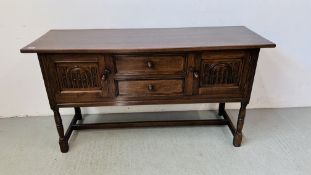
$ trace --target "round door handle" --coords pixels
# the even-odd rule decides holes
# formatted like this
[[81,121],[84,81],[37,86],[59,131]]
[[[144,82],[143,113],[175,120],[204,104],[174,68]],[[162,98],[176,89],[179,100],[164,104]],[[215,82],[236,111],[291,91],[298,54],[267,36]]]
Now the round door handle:
[[148,61],[147,64],[148,69],[149,68],[153,68],[153,62],[152,61]]
[[103,74],[101,79],[103,80],[101,81],[105,81],[107,79],[107,75]]
[[148,85],[148,90],[150,91],[154,91],[154,86],[151,84]]
[[196,71],[194,71],[193,74],[194,78],[198,79],[199,77],[199,73]]
[[102,79],[101,77],[102,81],[106,81],[108,77],[108,75],[112,72],[107,68],[105,68],[103,72]]
[[110,74],[111,73],[110,69],[106,68],[104,70],[105,75],[106,74]]

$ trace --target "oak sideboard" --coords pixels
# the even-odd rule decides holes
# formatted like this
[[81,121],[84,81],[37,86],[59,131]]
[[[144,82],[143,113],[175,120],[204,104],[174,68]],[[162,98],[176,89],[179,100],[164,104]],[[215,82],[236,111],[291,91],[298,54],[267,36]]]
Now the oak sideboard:
[[[247,104],[249,103],[260,48],[274,48],[275,44],[242,26],[234,26],[232,27],[206,27],[172,28],[126,29],[87,29],[65,30],[51,30],[35,41],[21,49],[21,53],[37,53],[48,97],[50,106],[54,113],[54,117],[58,133],[61,152],[68,152],[69,148],[68,141],[73,130],[131,127],[163,126],[200,125],[227,125],[233,134],[233,146],[241,146],[242,136],[242,131]],[[221,119],[195,120],[138,121],[134,122],[86,123],[81,122],[82,116],[80,107],[99,106],[129,105],[168,104],[187,104],[189,103],[219,103],[218,115],[223,117]],[[236,126],[234,125],[225,110],[226,102],[239,102],[241,105]],[[66,132],[65,133],[59,109],[64,107],[74,107],[75,114]]]

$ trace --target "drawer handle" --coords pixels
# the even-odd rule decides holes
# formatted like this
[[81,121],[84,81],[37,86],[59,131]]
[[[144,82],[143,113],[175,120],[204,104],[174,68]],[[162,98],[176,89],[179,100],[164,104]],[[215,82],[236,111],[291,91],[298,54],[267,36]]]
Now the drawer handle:
[[151,91],[154,91],[154,86],[151,84],[148,85],[148,89],[151,93]]
[[104,72],[102,76],[102,81],[106,81],[107,80],[109,75],[111,72],[107,67],[106,69],[105,67]]
[[154,64],[153,66],[153,62],[149,61],[147,63],[148,68],[153,68]]

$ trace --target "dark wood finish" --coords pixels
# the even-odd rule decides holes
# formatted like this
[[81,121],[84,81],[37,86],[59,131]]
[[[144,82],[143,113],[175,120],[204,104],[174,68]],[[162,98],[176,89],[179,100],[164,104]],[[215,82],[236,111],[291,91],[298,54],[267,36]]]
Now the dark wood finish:
[[225,111],[225,103],[219,103],[219,107],[218,114],[220,116],[224,115]]
[[227,125],[227,121],[223,119],[211,119],[209,120],[185,120],[157,121],[146,121],[128,122],[124,122],[104,123],[82,124],[74,124],[72,125],[73,129],[77,130],[92,129],[100,129],[119,128],[142,127],[149,127],[178,126],[191,126],[210,125]]
[[82,115],[80,107],[74,107],[75,112],[75,116],[73,116],[77,118],[77,120],[82,120]]
[[229,116],[225,110],[223,111],[223,115],[222,115],[227,122],[229,128],[232,134],[234,135],[236,130],[235,127],[232,122]]
[[21,52],[26,53],[113,53],[136,52],[156,52],[179,51],[200,51],[226,49],[247,49],[252,48],[275,47],[275,44],[269,41],[243,26],[235,26],[231,27],[200,27],[178,28],[166,28],[144,29],[97,29],[75,30],[51,30],[43,36],[22,49]]
[[68,152],[69,149],[68,140],[67,141],[64,134],[64,130],[61,117],[58,109],[54,109],[54,118],[56,125],[59,137],[59,142],[60,148],[62,153]]
[[244,123],[244,122],[246,111],[247,102],[243,102],[242,101],[241,106],[238,117],[237,125],[234,136],[233,142],[234,146],[239,147],[241,145],[242,139],[242,130]]
[[136,97],[143,96],[171,96],[182,95],[183,91],[183,81],[181,80],[140,80],[136,81],[120,81],[118,82],[119,96],[132,96]]
[[[60,148],[62,152],[67,152],[69,148],[68,142],[73,130],[109,128],[160,126],[209,125],[227,125],[234,136],[233,141],[233,146],[240,146],[242,141],[242,130],[244,122],[246,107],[249,102],[260,48],[267,47],[275,47],[275,44],[261,37],[255,33],[244,27],[203,27],[199,28],[149,29],[116,29],[94,30],[52,30],[20,51],[22,52],[37,53],[49,100],[50,106],[53,111],[59,137]],[[124,105],[171,104],[181,104],[184,103],[219,103],[218,115],[224,119],[202,120],[143,121],[129,122],[103,123],[83,124],[81,111],[80,107],[97,106]],[[225,104],[229,102],[241,102],[236,129],[225,110]],[[65,134],[59,109],[62,107],[74,107],[75,114]]]
[[73,125],[77,123],[78,120],[80,120],[78,116],[76,115],[75,114],[71,121],[67,130],[64,136],[66,142],[68,143],[70,137],[73,131],[74,130]]
[[206,52],[202,54],[201,59],[198,59],[199,63],[197,64],[198,68],[197,69],[199,74],[197,78],[199,82],[198,94],[202,95],[211,94],[235,94],[243,96],[244,90],[244,86],[246,83],[246,72],[248,68],[247,60],[252,59],[250,55],[252,54],[246,50],[235,50],[233,51],[214,51]]
[[185,60],[184,56],[167,55],[151,56],[153,55],[143,56],[139,55],[137,56],[133,55],[135,56],[115,56],[115,60],[116,64],[117,74],[127,74],[132,75],[130,74],[138,75],[145,74],[143,75],[154,74],[180,74],[184,73]]

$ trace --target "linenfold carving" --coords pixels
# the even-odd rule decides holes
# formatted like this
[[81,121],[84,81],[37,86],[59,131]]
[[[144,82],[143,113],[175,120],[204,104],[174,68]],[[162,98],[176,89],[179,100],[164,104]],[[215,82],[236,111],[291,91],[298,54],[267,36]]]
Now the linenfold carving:
[[95,88],[99,86],[98,79],[98,67],[95,65],[73,65],[75,66],[69,65],[59,65],[58,67],[57,65],[58,78],[60,85],[62,89],[67,88]]
[[240,61],[237,61],[233,62],[202,62],[202,78],[201,83],[203,86],[206,85],[228,84],[235,84],[239,82],[239,74],[241,63]]

